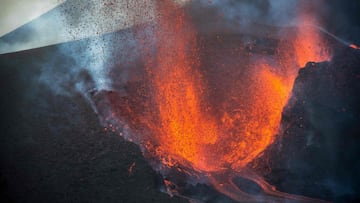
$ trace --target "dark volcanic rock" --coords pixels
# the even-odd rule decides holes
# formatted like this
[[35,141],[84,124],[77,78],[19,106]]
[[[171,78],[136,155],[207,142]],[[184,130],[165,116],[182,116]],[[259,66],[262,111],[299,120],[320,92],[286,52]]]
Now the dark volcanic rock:
[[360,51],[347,48],[339,48],[330,62],[315,63],[309,62],[305,68],[301,69],[295,83],[292,96],[283,113],[282,122],[281,137],[269,150],[269,163],[267,167],[271,168],[271,172],[265,177],[281,191],[331,200],[337,202],[352,202],[360,199],[360,162],[359,158],[360,152],[360,68]]
[[[1,133],[0,140],[0,202],[142,202],[187,202],[185,200],[162,193],[158,189],[158,176],[147,163],[136,145],[128,142],[113,132],[105,131],[100,124],[97,116],[85,98],[79,93],[75,91],[72,84],[62,87],[70,92],[66,96],[56,92],[38,79],[43,72],[42,65],[51,59],[57,59],[46,68],[53,73],[53,84],[62,79],[75,64],[69,57],[59,52],[60,45],[5,55],[0,55],[0,86],[1,94],[0,113],[2,118],[0,124]],[[80,73],[85,80],[89,80],[87,73]]]

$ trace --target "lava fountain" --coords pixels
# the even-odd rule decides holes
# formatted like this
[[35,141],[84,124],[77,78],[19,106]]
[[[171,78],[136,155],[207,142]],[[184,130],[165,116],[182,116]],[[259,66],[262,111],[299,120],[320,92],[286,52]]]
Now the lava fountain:
[[164,3],[158,8],[161,12],[158,24],[160,25],[159,30],[156,31],[156,36],[160,43],[158,43],[156,60],[153,64],[150,60],[146,66],[152,71],[149,74],[151,88],[154,92],[151,96],[154,102],[158,116],[158,120],[154,129],[150,129],[154,132],[155,139],[161,143],[157,151],[159,156],[172,157],[179,157],[191,163],[193,167],[205,171],[211,171],[216,170],[219,166],[215,165],[211,157],[207,148],[216,143],[219,133],[215,121],[202,109],[206,109],[206,104],[202,97],[205,90],[201,75],[198,69],[199,65],[199,61],[197,52],[195,31],[189,25],[184,12],[170,3]]
[[[303,202],[309,202],[320,201],[280,192],[253,171],[249,165],[255,158],[259,157],[266,148],[273,143],[279,130],[282,110],[291,94],[293,84],[299,68],[304,66],[306,62],[330,60],[330,56],[325,42],[315,26],[307,25],[317,25],[316,18],[312,14],[300,9],[298,17],[299,23],[291,37],[279,40],[274,57],[277,60],[269,60],[265,57],[256,56],[254,60],[246,64],[241,70],[241,76],[225,79],[229,89],[224,89],[223,84],[214,85],[207,77],[206,68],[200,58],[200,51],[196,29],[191,22],[191,18],[183,7],[171,1],[162,1],[156,5],[158,14],[151,31],[151,39],[155,45],[153,50],[147,46],[146,40],[141,41],[146,71],[140,95],[144,104],[140,107],[124,107],[120,104],[112,107],[117,119],[126,121],[127,128],[131,131],[126,138],[138,144],[151,165],[166,177],[170,176],[167,171],[174,169],[186,174],[193,183],[200,182],[210,185],[234,200],[252,202],[260,201],[273,202],[288,200]],[[249,194],[235,185],[234,180],[237,176],[254,182],[262,188],[261,194]],[[220,88],[225,96],[221,97],[212,91]],[[171,176],[164,181],[167,186],[177,183],[170,183]],[[168,188],[168,192],[180,195],[176,190]]]

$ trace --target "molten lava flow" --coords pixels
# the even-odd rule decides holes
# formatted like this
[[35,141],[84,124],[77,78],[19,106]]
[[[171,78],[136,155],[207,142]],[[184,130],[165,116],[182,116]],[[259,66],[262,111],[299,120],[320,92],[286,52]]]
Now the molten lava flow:
[[[249,84],[243,84],[241,88],[249,93],[245,96],[239,97],[237,104],[246,104],[246,108],[240,109],[230,117],[228,113],[225,111],[222,121],[229,135],[222,137],[226,140],[226,144],[229,151],[223,155],[223,159],[230,164],[232,169],[240,170],[267,148],[274,140],[280,123],[282,109],[285,105],[290,94],[292,85],[291,81],[274,72],[271,66],[265,63],[261,63],[254,67],[254,71]],[[231,132],[235,135],[230,136]]]

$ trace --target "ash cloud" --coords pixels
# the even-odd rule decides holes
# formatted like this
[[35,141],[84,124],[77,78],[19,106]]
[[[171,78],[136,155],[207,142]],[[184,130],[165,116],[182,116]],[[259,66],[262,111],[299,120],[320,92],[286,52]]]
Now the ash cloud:
[[[90,84],[81,80],[79,75],[88,75],[92,78],[93,88],[102,89],[112,89],[113,82],[110,77],[111,69],[118,63],[127,64],[127,66],[138,59],[139,55],[136,50],[140,49],[136,42],[133,32],[129,30],[115,34],[104,34],[130,27],[137,23],[152,21],[154,17],[155,5],[152,1],[142,1],[134,2],[129,0],[125,1],[109,1],[92,0],[90,1],[67,1],[62,5],[7,36],[0,38],[0,52],[4,53],[13,50],[20,50],[40,46],[46,46],[54,43],[72,41],[82,39],[82,40],[59,45],[59,54],[67,56],[69,60],[64,62],[56,61],[56,55],[51,55],[47,61],[40,65],[44,68],[38,79],[53,89],[56,94],[69,95],[68,85],[73,83],[79,92],[85,92],[92,88]],[[226,20],[222,22],[237,23],[237,28],[239,32],[252,29],[252,24],[257,23],[280,26],[287,26],[294,23],[296,8],[299,0],[271,0],[263,1],[257,0],[253,1],[249,0],[236,1],[230,0],[216,0],[210,1],[201,0],[188,2],[182,6],[190,6],[196,9],[203,7],[215,8],[217,12],[221,13]],[[120,79],[115,82],[119,83],[124,82],[129,75],[124,71],[118,75]],[[56,70],[54,62],[67,64],[61,70]]]
[[100,37],[67,43],[56,46],[57,50],[53,53],[50,53],[48,59],[39,63],[41,70],[37,78],[38,82],[43,84],[50,88],[53,94],[61,96],[66,96],[71,97],[75,94],[81,94],[92,106],[94,111],[97,111],[93,105],[91,96],[93,92],[97,92],[102,90],[113,91],[121,91],[124,85],[130,79],[129,74],[134,68],[132,64],[139,58],[137,49],[138,45],[131,30],[125,30],[120,33],[110,34]]
[[[40,67],[40,71],[35,79],[50,88],[55,95],[71,96],[76,92],[88,97],[89,91],[95,90],[111,90],[119,86],[127,81],[129,68],[139,57],[138,45],[134,37],[134,30],[129,29],[131,26],[151,20],[154,16],[154,4],[150,1],[125,1],[117,0],[113,1],[109,0],[102,1],[98,0],[92,0],[90,1],[68,1],[26,25],[0,38],[0,53],[8,53],[13,51],[17,51],[52,45],[53,44],[62,43],[55,46],[55,51],[51,52],[46,55],[46,59],[38,59],[33,61]],[[114,68],[119,68],[118,74],[114,76],[113,71]]]
[[36,19],[12,32],[0,38],[0,53],[8,53],[46,46],[70,41],[99,36],[130,27],[139,23],[143,23],[151,20],[154,16],[154,3],[143,0],[134,2],[129,0],[122,1],[120,0],[95,0],[87,1],[81,0],[79,1],[68,1]]
[[312,1],[296,0],[241,0],[237,1],[233,0],[201,0],[192,2],[193,6],[199,8],[209,8],[219,16],[223,18],[227,21],[227,28],[234,31],[243,32],[259,32],[253,27],[259,24],[280,27],[291,27],[304,26],[303,19],[299,18],[298,17],[299,12],[310,13],[317,19],[312,26],[317,27],[317,29],[327,35],[332,34],[336,36],[341,43],[349,44],[352,43],[359,44],[360,40],[359,36],[360,30],[360,25],[358,21],[359,17],[358,10],[360,10],[360,3],[357,1],[350,1],[347,3],[337,0],[331,0],[327,1],[321,0]]
[[253,23],[259,23],[273,25],[282,25],[280,26],[289,25],[294,20],[296,13],[296,6],[299,0],[268,0],[264,1],[258,0],[253,1],[247,0],[240,1],[226,0],[215,0],[211,1],[201,1],[201,5],[216,8],[227,20],[239,23],[240,25],[247,26],[251,25]]

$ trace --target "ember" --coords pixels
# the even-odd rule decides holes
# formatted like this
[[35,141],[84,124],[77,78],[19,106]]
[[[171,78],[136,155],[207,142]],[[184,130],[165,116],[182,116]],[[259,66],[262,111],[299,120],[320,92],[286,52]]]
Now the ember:
[[354,49],[360,49],[360,47],[354,44],[351,44],[348,46]]

